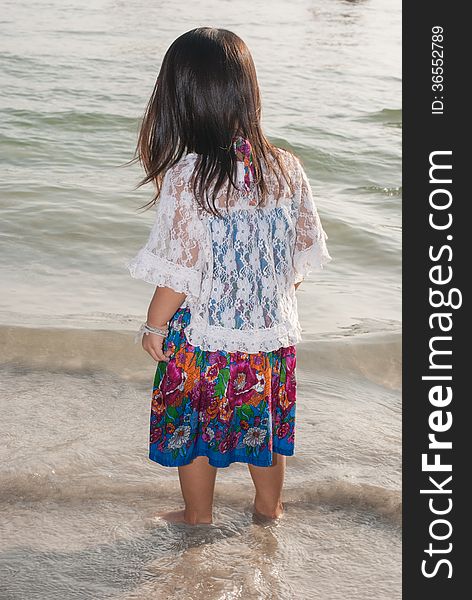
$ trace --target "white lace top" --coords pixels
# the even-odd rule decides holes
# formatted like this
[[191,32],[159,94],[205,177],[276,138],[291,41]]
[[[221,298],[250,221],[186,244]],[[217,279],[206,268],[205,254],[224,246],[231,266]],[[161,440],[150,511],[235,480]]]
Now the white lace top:
[[156,210],[155,220],[146,243],[126,266],[132,276],[158,286],[165,286],[187,295],[183,305],[190,307],[191,319],[185,331],[187,339],[192,345],[211,351],[247,352],[270,351],[297,343],[302,339],[294,283],[301,281],[312,270],[320,268],[331,259],[325,243],[327,236],[322,227],[306,173],[298,160],[289,153],[284,151],[284,158],[296,183],[295,195],[291,194],[288,186],[276,197],[277,183],[266,174],[269,196],[265,205],[258,208],[253,194],[244,185],[244,163],[238,162],[238,190],[231,198],[229,210],[225,208],[226,190],[222,190],[216,204],[224,216],[219,217],[211,215],[198,206],[191,189],[190,180],[198,155],[194,153],[187,154],[165,174]]

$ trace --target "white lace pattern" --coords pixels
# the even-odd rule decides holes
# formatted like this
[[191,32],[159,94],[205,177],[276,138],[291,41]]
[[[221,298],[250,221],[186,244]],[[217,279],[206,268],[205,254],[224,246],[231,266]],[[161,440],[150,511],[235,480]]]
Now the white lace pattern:
[[322,268],[331,258],[326,247],[326,234],[323,230],[306,173],[298,160],[289,153],[283,154],[295,183],[295,194],[291,194],[288,184],[280,191],[274,176],[265,175],[270,194],[265,206],[257,208],[252,192],[244,189],[244,169],[242,163],[238,164],[239,191],[232,196],[229,208],[225,208],[225,189],[217,200],[217,206],[224,214],[220,217],[211,215],[199,207],[194,199],[190,181],[198,155],[190,152],[165,174],[153,224],[147,243],[126,266],[132,276],[158,286],[165,286],[186,294],[184,305],[190,308],[191,320],[186,329],[186,337],[191,344],[210,351],[249,352],[270,351],[297,343],[302,339],[294,283],[301,281],[313,270]]

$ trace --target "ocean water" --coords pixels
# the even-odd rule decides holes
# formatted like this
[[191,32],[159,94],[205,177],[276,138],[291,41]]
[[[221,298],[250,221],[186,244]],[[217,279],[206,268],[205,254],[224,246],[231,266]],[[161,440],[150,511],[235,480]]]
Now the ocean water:
[[[400,393],[401,343],[401,6],[399,0],[314,0],[235,2],[210,0],[197,3],[89,0],[3,1],[0,23],[0,148],[2,171],[0,182],[0,386],[0,598],[4,600],[293,598],[303,600],[394,600],[400,597],[401,519],[401,397]],[[288,458],[285,492],[286,514],[278,523],[261,525],[251,518],[253,491],[246,465],[235,464],[218,472],[214,525],[191,527],[153,522],[154,512],[181,506],[177,471],[151,463],[147,458],[150,397],[155,362],[132,341],[154,291],[151,285],[130,278],[124,264],[144,244],[154,215],[137,209],[150,199],[151,189],[134,189],[141,175],[138,166],[122,166],[132,157],[139,121],[165,50],[177,35],[202,24],[226,27],[243,36],[253,52],[262,91],[264,128],[273,142],[294,150],[305,162],[334,261],[301,285],[297,293],[305,341],[299,344],[296,456]]]

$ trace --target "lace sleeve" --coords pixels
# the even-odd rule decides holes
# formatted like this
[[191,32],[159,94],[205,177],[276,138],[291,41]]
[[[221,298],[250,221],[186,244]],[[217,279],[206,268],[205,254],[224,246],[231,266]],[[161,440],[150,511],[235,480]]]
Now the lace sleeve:
[[301,176],[301,186],[300,186],[298,207],[296,211],[296,234],[295,245],[293,255],[293,263],[295,278],[295,283],[302,281],[311,271],[320,269],[331,260],[326,244],[328,237],[323,228],[321,222],[314,200],[310,184],[307,176],[300,164]]
[[127,265],[131,276],[162,287],[168,287],[197,299],[200,293],[205,253],[203,245],[206,236],[192,196],[189,192],[182,172],[174,167],[167,172],[162,183],[161,193],[157,205],[155,219],[146,244]]

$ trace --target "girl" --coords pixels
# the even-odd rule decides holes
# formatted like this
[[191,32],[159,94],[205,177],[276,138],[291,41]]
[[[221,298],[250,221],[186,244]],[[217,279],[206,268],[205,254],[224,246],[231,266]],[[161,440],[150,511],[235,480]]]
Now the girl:
[[151,204],[158,200],[155,221],[146,244],[127,265],[132,277],[157,285],[146,318],[136,337],[157,363],[153,388],[150,423],[150,459],[164,466],[177,466],[185,509],[159,514],[162,518],[194,524],[212,522],[214,488],[217,469],[235,462],[247,463],[255,487],[254,514],[276,519],[283,514],[282,491],[287,456],[294,455],[296,388],[296,343],[301,340],[295,291],[307,273],[331,260],[305,171],[294,154],[271,145],[261,130],[261,103],[255,67],[247,46],[236,34],[224,29],[205,27],[192,30],[175,40],[166,53],[141,125],[136,154],[147,173],[141,184],[152,182],[157,190]]

